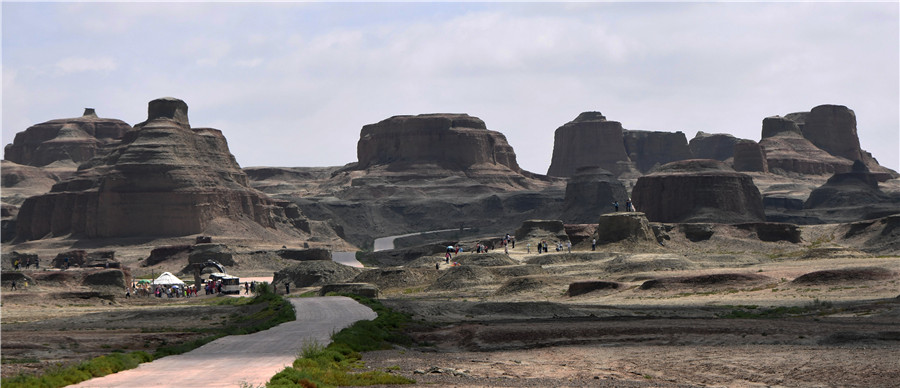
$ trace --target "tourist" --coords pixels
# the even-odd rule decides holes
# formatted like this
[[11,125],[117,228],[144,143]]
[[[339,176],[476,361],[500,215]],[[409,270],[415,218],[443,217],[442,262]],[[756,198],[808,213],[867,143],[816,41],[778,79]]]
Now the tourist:
[[17,284],[15,280],[14,279],[11,283],[11,290],[17,290]]
[[543,243],[542,241],[537,244],[537,249],[539,255],[542,251],[543,247]]
[[567,241],[566,245],[567,247],[568,253],[571,253],[571,248],[572,246],[571,241]]
[[617,212],[619,211],[619,206],[618,201],[615,201],[612,203],[613,205],[616,213]]
[[596,239],[592,239],[592,241],[591,250],[594,251],[596,247],[596,241],[597,243]]
[[285,294],[289,294],[290,292],[290,287],[289,282],[286,282],[285,285]]
[[634,207],[630,198],[626,201],[626,211],[630,212],[635,211]]
[[249,282],[245,282],[245,294],[249,294]]
[[527,254],[528,252],[530,255],[531,250],[530,252],[531,244],[529,243],[528,242],[526,246],[527,250]]

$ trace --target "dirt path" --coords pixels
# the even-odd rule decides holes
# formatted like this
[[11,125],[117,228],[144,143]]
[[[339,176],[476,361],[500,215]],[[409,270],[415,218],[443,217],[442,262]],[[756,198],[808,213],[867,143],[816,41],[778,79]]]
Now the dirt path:
[[289,298],[297,313],[297,321],[283,324],[269,330],[248,335],[224,337],[188,353],[163,358],[154,362],[142,364],[138,368],[84,382],[73,387],[179,387],[202,386],[237,387],[244,385],[256,386],[264,383],[276,373],[293,362],[305,343],[313,341],[323,344],[329,343],[331,334],[359,320],[375,319],[376,315],[372,310],[346,297],[321,297],[317,298]]

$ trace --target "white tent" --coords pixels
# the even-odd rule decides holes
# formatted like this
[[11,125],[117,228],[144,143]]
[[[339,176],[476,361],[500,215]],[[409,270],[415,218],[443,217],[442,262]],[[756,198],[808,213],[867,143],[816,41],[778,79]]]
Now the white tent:
[[159,286],[170,287],[174,285],[178,285],[182,287],[186,284],[175,276],[168,272],[164,272],[151,283],[155,286]]

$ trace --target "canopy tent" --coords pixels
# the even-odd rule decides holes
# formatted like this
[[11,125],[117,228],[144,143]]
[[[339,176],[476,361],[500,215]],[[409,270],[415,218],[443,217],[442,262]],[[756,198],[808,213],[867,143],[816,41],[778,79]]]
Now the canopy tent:
[[170,287],[174,285],[184,286],[186,284],[175,276],[168,272],[164,272],[158,277],[154,280],[152,284],[155,285]]

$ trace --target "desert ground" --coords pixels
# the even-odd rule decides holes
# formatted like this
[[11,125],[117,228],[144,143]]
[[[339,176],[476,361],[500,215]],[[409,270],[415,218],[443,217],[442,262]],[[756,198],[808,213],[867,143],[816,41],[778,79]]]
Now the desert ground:
[[[900,257],[868,254],[834,237],[837,226],[804,227],[802,243],[775,242],[763,243],[722,229],[706,242],[693,244],[675,236],[664,246],[609,244],[592,251],[589,244],[577,244],[571,252],[528,253],[522,242],[506,256],[499,248],[484,256],[466,252],[452,260],[470,264],[457,267],[443,262],[443,256],[426,257],[409,264],[420,276],[380,286],[384,305],[412,314],[413,323],[406,329],[417,345],[364,354],[365,368],[383,370],[413,378],[418,386],[683,386],[887,387],[900,385]],[[118,297],[80,299],[71,295],[79,285],[42,284],[15,291],[3,288],[2,319],[3,376],[38,371],[117,350],[140,350],[196,337],[193,328],[213,327],[242,312],[233,307],[204,303],[215,296],[186,299]],[[285,263],[246,263],[238,254],[233,272],[240,276],[264,276]],[[119,247],[124,265],[135,268],[149,246]],[[570,296],[569,286],[580,282],[596,282],[597,289]],[[316,287],[291,289],[294,296]],[[512,260],[490,264],[489,256]],[[233,244],[254,249],[247,241]],[[173,269],[184,263],[165,263]]]

